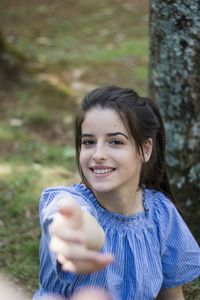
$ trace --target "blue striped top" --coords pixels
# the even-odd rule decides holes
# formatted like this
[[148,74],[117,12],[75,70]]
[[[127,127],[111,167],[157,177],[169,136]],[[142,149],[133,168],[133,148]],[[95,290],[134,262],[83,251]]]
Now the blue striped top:
[[[67,297],[71,296],[75,291],[86,286],[93,286],[105,288],[114,300],[137,300],[141,299],[150,300],[155,299],[161,288],[170,288],[183,285],[200,276],[200,248],[182,218],[173,204],[164,194],[158,191],[144,188],[143,193],[143,200],[144,212],[131,216],[126,216],[109,211],[101,207],[91,191],[81,184],[77,184],[67,187],[58,187],[48,188],[44,190],[41,197],[39,209],[40,221],[42,231],[40,247],[40,286],[32,299],[38,299],[42,296],[54,293]],[[54,255],[48,248],[50,238],[48,228],[53,216],[58,209],[60,200],[68,193],[78,201],[83,210],[86,210],[94,216],[105,231],[106,240],[102,252],[107,252],[112,253],[115,257],[114,262],[103,269],[92,274],[86,274],[80,275],[69,272],[63,272],[58,264]]]

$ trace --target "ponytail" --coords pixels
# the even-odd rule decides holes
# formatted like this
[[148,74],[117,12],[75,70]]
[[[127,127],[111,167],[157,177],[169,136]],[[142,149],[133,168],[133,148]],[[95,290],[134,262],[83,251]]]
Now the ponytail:
[[165,130],[163,120],[158,107],[151,99],[145,98],[146,103],[151,109],[153,113],[156,118],[159,125],[156,133],[153,139],[154,144],[152,154],[149,161],[143,164],[141,178],[141,183],[150,188],[156,189],[162,192],[175,204],[176,202],[170,183],[168,174],[167,169],[165,144],[166,144]]

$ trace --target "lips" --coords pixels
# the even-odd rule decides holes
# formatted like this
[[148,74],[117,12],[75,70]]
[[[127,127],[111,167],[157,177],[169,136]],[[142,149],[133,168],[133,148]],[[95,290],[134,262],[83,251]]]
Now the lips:
[[90,167],[90,170],[94,173],[98,175],[101,174],[108,174],[116,170],[117,169],[105,166],[96,166],[94,167]]

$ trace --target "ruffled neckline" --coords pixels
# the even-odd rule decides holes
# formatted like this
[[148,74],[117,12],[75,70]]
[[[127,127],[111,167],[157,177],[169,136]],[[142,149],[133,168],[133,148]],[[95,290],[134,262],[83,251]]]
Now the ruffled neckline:
[[80,189],[86,194],[87,198],[93,205],[95,209],[96,210],[97,210],[101,220],[107,224],[105,225],[111,224],[114,222],[115,224],[119,224],[121,227],[121,224],[128,225],[141,225],[147,221],[149,216],[149,209],[147,193],[147,190],[144,186],[142,189],[142,199],[144,211],[128,216],[108,210],[100,205],[93,193],[83,184],[79,184]]

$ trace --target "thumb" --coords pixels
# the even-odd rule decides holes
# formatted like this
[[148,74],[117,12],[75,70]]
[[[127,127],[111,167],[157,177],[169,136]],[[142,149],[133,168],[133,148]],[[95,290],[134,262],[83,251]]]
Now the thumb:
[[82,212],[80,207],[77,203],[73,198],[69,199],[66,199],[66,201],[63,201],[58,211],[63,217],[67,219],[68,222],[72,228],[80,228],[83,224],[83,217]]

